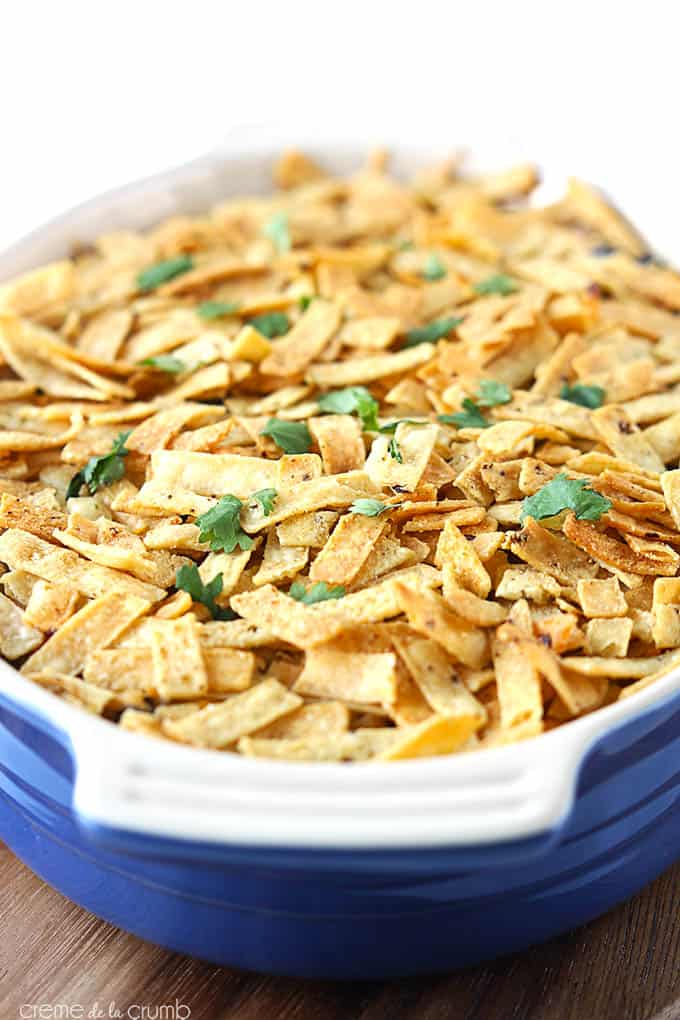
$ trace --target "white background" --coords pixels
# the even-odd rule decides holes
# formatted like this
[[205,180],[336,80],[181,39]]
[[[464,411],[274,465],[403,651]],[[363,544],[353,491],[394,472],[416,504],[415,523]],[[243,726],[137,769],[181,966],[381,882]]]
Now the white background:
[[668,251],[680,226],[678,195],[680,189],[677,6],[672,0],[564,3],[420,0],[317,2],[208,2],[204,0],[119,0],[113,3],[23,0],[4,4],[0,61],[0,249],[50,216],[97,192],[184,160],[213,147],[242,125],[290,124],[290,135],[338,126],[347,137],[358,124],[377,140],[429,138],[448,150],[480,138],[511,142],[514,149],[602,183],[653,231],[661,249]]

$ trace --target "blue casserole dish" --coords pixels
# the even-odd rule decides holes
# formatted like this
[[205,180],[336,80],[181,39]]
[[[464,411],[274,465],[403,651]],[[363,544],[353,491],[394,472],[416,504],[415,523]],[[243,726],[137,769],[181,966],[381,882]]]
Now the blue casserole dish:
[[[675,670],[633,696],[520,745],[436,759],[355,766],[271,762],[188,748],[128,733],[69,705],[0,662],[0,837],[30,868],[69,898],[116,925],[163,946],[223,964],[286,975],[354,979],[404,976],[466,965],[530,945],[597,916],[635,892],[680,857],[680,670]],[[279,146],[270,140],[266,149],[249,144],[247,156],[214,156],[96,199],[34,233],[0,258],[0,278],[64,254],[73,243],[122,226],[142,226],[173,213],[197,210],[226,194],[267,188],[271,153]],[[351,166],[357,153],[335,147],[325,159],[341,172]],[[400,157],[407,166],[419,158],[412,153]]]

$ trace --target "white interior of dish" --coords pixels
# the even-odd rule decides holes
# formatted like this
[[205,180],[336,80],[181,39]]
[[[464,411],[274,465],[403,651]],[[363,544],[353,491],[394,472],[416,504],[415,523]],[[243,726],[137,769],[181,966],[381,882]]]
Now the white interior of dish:
[[[75,808],[86,821],[142,833],[213,842],[308,847],[422,847],[466,845],[529,837],[557,825],[571,807],[579,765],[591,745],[603,734],[680,690],[680,668],[638,694],[534,739],[510,747],[429,759],[355,766],[273,762],[178,746],[125,732],[67,704],[21,677],[12,667],[0,661],[0,689],[13,700],[68,733],[76,764]],[[224,196],[269,191],[271,164],[277,153],[293,139],[335,173],[350,172],[361,165],[372,140],[308,137],[270,129],[265,133],[239,132],[216,153],[93,199],[34,231],[0,255],[0,280],[69,253],[73,246],[115,229],[143,228],[167,216],[203,210]],[[663,196],[651,203],[642,180],[639,195],[616,193],[614,168],[609,192],[649,238],[669,236]],[[395,171],[402,174],[451,153],[452,146],[393,145]],[[500,168],[528,155],[521,145],[475,147],[475,168]],[[566,179],[545,164],[543,194],[553,199]]]

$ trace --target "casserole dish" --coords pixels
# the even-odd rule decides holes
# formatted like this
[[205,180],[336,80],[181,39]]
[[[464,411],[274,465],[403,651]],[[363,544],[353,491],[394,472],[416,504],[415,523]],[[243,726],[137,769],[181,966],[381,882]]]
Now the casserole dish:
[[[455,967],[523,947],[590,919],[626,897],[674,861],[679,824],[676,764],[680,702],[678,670],[631,697],[523,744],[455,757],[354,768],[249,760],[142,739],[79,712],[2,664],[0,671],[0,833],[11,848],[46,881],[99,916],[152,941],[217,962],[276,973],[355,979],[400,976]],[[102,232],[126,226],[141,227],[172,213],[195,211],[230,193],[265,190],[276,140],[265,146],[248,143],[246,155],[216,155],[96,199],[26,238],[0,259],[0,277],[8,277],[59,255]],[[334,145],[320,156],[340,173],[359,162],[360,150]],[[423,161],[423,154],[400,152],[403,169]]]

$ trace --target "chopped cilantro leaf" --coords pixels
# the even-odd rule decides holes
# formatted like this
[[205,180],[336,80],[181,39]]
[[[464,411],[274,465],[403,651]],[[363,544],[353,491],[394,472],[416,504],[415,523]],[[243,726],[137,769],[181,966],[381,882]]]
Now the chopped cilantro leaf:
[[512,394],[510,389],[506,383],[489,380],[481,380],[476,395],[476,402],[479,407],[492,407],[510,402],[512,398]]
[[515,283],[511,278],[504,274],[495,274],[475,284],[473,288],[479,295],[493,295],[508,296],[516,291],[517,287]]
[[565,473],[560,473],[533,495],[524,499],[521,512],[521,521],[530,516],[537,520],[553,517],[567,509],[572,509],[578,519],[596,521],[611,508],[612,504],[608,499],[588,486],[585,480],[568,478]]
[[187,370],[187,365],[178,358],[172,355],[167,355],[162,354],[144,359],[137,363],[143,367],[148,367],[170,374],[181,374]]
[[193,268],[194,263],[191,256],[184,254],[157,263],[140,272],[137,277],[137,284],[140,290],[147,292],[153,290],[162,284],[169,281]]
[[443,278],[447,275],[447,270],[445,265],[437,253],[431,253],[427,258],[423,271],[423,277],[427,280],[432,282],[437,281]]
[[185,564],[177,571],[175,583],[175,587],[188,593],[193,601],[205,605],[213,618],[217,620],[231,620],[236,618],[236,614],[232,610],[218,606],[215,601],[222,591],[223,585],[223,575],[219,572],[206,585],[201,578],[196,564],[189,565]]
[[452,414],[442,414],[437,416],[439,422],[443,424],[452,424],[459,428],[485,428],[490,427],[491,423],[484,417],[476,403],[469,398],[465,398],[462,402],[463,410]]
[[316,297],[316,295],[304,295],[299,298],[298,304],[301,311],[306,311],[309,306]]
[[288,594],[294,599],[304,604],[309,605],[328,600],[342,598],[345,594],[345,588],[341,585],[328,586],[326,582],[322,581],[316,583],[307,589],[302,581],[294,581],[291,585]]
[[349,509],[350,513],[373,517],[377,516],[391,509],[392,505],[386,504],[379,500],[371,498],[360,498],[353,501]]
[[394,437],[392,437],[388,445],[388,451],[391,458],[395,460],[399,463],[403,463],[403,457],[399,445]]
[[320,409],[326,413],[349,414],[356,412],[361,420],[364,431],[378,431],[377,413],[379,404],[365,387],[359,386],[353,386],[340,390],[329,392],[318,397],[317,402]]
[[562,387],[559,394],[560,398],[578,405],[591,409],[597,409],[603,404],[605,397],[605,390],[601,387],[594,385],[589,385],[578,383],[571,385],[565,383]]
[[289,227],[288,217],[284,212],[280,212],[273,215],[271,219],[265,224],[263,231],[264,235],[272,242],[278,254],[283,254],[289,251],[291,247],[291,241]]
[[266,488],[256,492],[251,496],[251,500],[259,503],[265,516],[269,516],[272,512],[274,504],[277,498],[277,490],[270,488]]
[[260,434],[268,436],[287,454],[300,454],[308,452],[312,446],[312,437],[306,424],[302,422],[285,421],[274,417],[270,419]]
[[410,347],[415,346],[421,343],[433,343],[445,337],[463,322],[463,317],[448,317],[440,320],[435,320],[424,326],[411,329],[407,332],[404,347]]
[[212,301],[208,300],[198,305],[197,313],[203,320],[213,320],[225,316],[232,315],[238,313],[240,307],[238,303],[232,302]]
[[242,530],[240,524],[240,514],[243,504],[237,497],[229,494],[222,497],[216,505],[196,519],[196,524],[200,527],[199,542],[208,542],[212,551],[230,553],[238,546],[243,550],[247,550],[253,547],[253,539]]
[[250,324],[262,334],[270,340],[287,333],[290,328],[290,321],[287,315],[281,312],[269,312],[254,317],[250,320]]
[[113,443],[111,451],[106,454],[90,458],[84,467],[72,477],[66,492],[66,499],[77,497],[84,484],[92,495],[102,488],[109,485],[123,477],[125,470],[124,457],[130,452],[125,448],[125,444],[132,431],[128,431],[119,434]]

